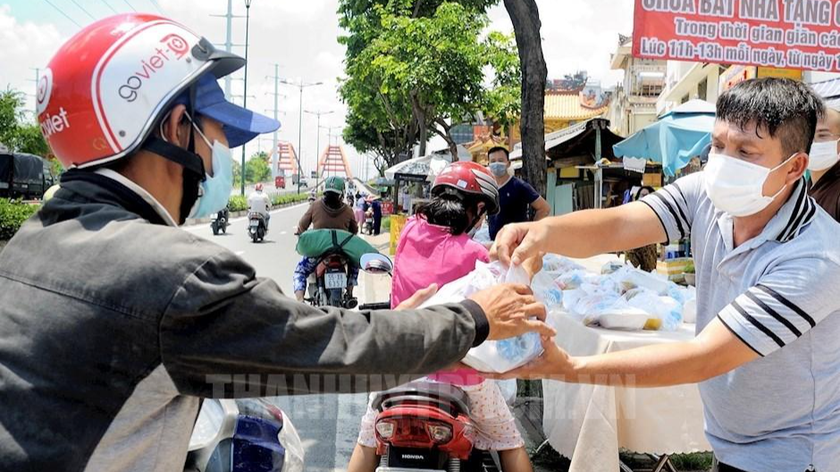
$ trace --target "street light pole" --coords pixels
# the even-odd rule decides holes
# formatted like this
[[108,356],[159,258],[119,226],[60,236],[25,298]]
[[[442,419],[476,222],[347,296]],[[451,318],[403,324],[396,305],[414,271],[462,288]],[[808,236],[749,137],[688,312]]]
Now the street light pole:
[[[247,88],[248,66],[249,31],[249,16],[252,0],[245,0],[246,12],[246,27],[245,50],[244,84],[243,99],[243,108],[247,108]],[[240,192],[243,197],[245,194],[245,177],[246,171],[245,167],[246,153],[246,147],[244,143],[242,146],[241,167],[241,179]]]
[[311,111],[305,110],[305,113],[312,114],[317,116],[316,147],[316,191],[320,184],[320,180],[319,163],[317,159],[319,158],[318,152],[320,149],[320,119],[322,115],[326,115],[334,113],[334,111]]
[[300,159],[302,139],[303,109],[302,102],[304,88],[312,86],[322,85],[324,82],[304,83],[301,79],[301,83],[296,83],[285,80],[280,80],[281,83],[299,88],[300,97],[299,100],[300,109],[299,114],[299,138],[296,156],[298,167],[298,178],[297,193],[300,194],[301,180],[303,173]]

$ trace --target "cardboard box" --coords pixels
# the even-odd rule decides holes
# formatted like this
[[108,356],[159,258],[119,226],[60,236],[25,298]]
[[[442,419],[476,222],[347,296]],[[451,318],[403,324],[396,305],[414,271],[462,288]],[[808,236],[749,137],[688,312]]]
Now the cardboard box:
[[662,186],[662,173],[647,173],[643,175],[642,182],[644,186],[648,186],[658,188]]

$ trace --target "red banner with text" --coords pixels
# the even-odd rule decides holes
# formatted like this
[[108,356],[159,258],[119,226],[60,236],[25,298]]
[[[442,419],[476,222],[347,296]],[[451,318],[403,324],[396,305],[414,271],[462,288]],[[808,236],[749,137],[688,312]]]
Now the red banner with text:
[[633,42],[633,55],[640,58],[677,60],[728,64],[739,64],[770,67],[835,72],[840,71],[840,0],[636,0]]

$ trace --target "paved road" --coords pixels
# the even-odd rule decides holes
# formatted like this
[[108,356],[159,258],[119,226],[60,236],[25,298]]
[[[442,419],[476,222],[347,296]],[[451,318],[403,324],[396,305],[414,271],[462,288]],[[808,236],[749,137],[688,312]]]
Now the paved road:
[[[367,400],[367,394],[353,395],[323,395],[292,397],[286,398],[283,407],[297,427],[306,449],[306,470],[320,472],[345,470],[357,436],[359,420],[364,413]],[[213,236],[209,224],[191,227],[187,230],[215,242],[236,253],[254,266],[260,276],[274,279],[286,294],[292,294],[292,273],[300,258],[295,251],[296,238],[294,232],[297,223],[306,208],[305,204],[272,212],[270,230],[264,243],[254,244],[246,236],[246,218],[233,219],[226,235]],[[359,291],[361,302],[366,302],[365,293],[371,291],[362,286]],[[364,284],[372,277],[363,274],[360,283]]]

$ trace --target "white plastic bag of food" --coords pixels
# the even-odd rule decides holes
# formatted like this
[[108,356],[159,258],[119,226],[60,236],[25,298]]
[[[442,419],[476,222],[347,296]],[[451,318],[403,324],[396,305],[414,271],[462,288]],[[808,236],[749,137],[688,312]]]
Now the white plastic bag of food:
[[[539,334],[531,332],[514,338],[497,341],[487,341],[469,351],[463,361],[467,365],[481,372],[490,372],[503,373],[524,365],[543,353]],[[436,294],[419,308],[449,303],[456,303],[481,290],[503,283],[516,283],[530,285],[530,279],[522,267],[513,267],[506,269],[498,262],[487,264],[477,262],[475,270],[466,276],[442,287]]]
[[563,296],[563,292],[560,287],[548,273],[544,271],[539,271],[533,278],[531,282],[531,288],[535,296],[538,300],[546,305],[547,310],[562,306]]

